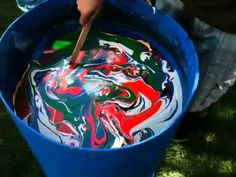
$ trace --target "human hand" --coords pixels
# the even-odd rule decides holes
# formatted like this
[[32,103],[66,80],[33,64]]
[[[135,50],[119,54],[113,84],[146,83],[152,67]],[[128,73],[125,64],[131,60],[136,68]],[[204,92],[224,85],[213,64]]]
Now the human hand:
[[86,26],[91,24],[93,20],[97,17],[102,8],[103,2],[103,0],[77,0],[77,8],[80,12],[81,14],[80,19],[80,23],[82,26]]

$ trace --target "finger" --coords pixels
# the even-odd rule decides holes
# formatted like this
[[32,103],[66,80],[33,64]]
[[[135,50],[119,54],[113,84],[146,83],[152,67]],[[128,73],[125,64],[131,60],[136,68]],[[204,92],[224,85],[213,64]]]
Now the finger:
[[100,13],[101,15],[101,10],[103,6],[102,7],[102,3],[97,9],[93,15],[92,16],[90,20],[90,23],[93,23],[91,22],[97,18]]
[[94,12],[90,11],[92,12],[81,12],[80,21],[80,23],[83,27],[84,26],[91,21],[92,16]]

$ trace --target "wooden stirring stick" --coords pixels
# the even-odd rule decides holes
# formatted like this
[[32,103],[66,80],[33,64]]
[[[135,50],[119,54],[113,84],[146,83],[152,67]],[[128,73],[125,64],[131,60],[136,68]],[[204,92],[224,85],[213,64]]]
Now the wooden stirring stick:
[[77,41],[76,45],[71,57],[70,62],[72,64],[77,64],[75,63],[78,56],[81,50],[81,48],[82,48],[87,37],[91,27],[91,25],[86,25],[88,26],[83,27],[79,37]]

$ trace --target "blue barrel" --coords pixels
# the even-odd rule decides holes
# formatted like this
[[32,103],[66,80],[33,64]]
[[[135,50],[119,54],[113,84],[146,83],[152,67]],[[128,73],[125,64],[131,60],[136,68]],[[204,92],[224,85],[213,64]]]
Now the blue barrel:
[[[0,40],[0,96],[5,106],[22,135],[27,142],[42,168],[47,176],[52,177],[152,177],[156,168],[157,168],[180,120],[181,116],[175,122],[170,125],[159,135],[151,138],[140,143],[117,149],[95,149],[71,147],[57,143],[40,134],[26,124],[14,114],[12,100],[15,87],[26,68],[28,61],[39,56],[47,45],[55,39],[64,34],[75,31],[79,25],[78,20],[80,15],[76,9],[75,0],[50,0],[39,5],[34,9],[24,14],[15,21],[5,32]],[[159,12],[158,10],[147,5],[141,1],[130,0],[123,3],[116,2],[114,3],[106,2],[103,14],[94,24],[100,26],[103,31],[141,38],[148,41],[164,55],[172,65],[176,67],[180,76],[183,93],[183,115],[187,109],[196,88],[198,80],[198,64],[196,54],[193,45],[188,36],[180,26],[175,21]]]

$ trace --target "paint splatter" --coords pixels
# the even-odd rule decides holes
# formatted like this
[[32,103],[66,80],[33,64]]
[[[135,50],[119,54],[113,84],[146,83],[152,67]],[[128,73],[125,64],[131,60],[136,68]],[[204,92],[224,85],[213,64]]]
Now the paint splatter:
[[14,104],[16,114],[31,126],[37,130],[42,134],[58,142],[72,146],[98,148],[116,148],[142,141],[165,130],[166,127],[173,122],[180,113],[182,109],[182,97],[179,79],[176,71],[147,43],[143,41],[136,41],[132,39],[120,36],[102,33],[93,38],[93,43],[89,45],[82,51],[77,59],[77,65],[70,65],[69,58],[63,59],[54,63],[42,61],[34,62],[30,62],[27,70],[19,83],[15,93]]

